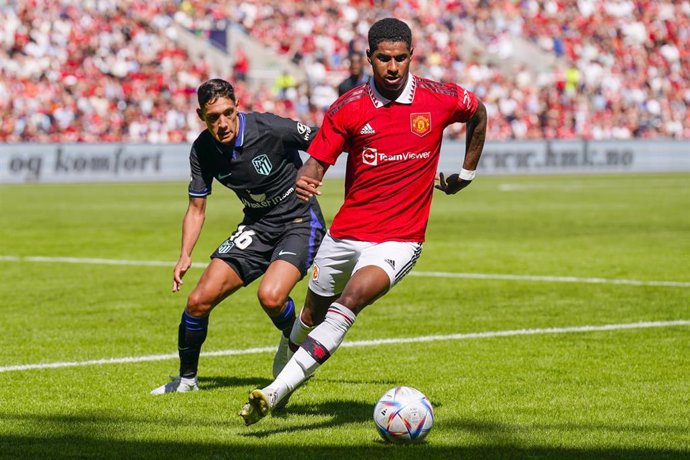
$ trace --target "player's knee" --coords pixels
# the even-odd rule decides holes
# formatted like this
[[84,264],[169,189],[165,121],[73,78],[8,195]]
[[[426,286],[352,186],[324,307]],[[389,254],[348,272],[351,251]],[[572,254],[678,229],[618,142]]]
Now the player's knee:
[[355,291],[356,292],[345,292],[335,301],[344,306],[355,313],[355,315],[359,313],[369,302],[365,297]]
[[322,296],[315,294],[310,288],[308,290],[304,305],[300,313],[300,318],[304,324],[310,327],[316,326],[322,323],[324,320],[329,307],[337,298],[339,296]]
[[258,290],[257,295],[258,299],[264,310],[269,311],[273,311],[278,312],[282,309],[285,304],[287,300],[287,296],[278,291],[279,290],[263,287]]
[[368,305],[369,305],[388,291],[390,287],[390,280],[385,271],[378,267],[367,267],[358,270],[346,285],[345,288],[336,301],[357,314]]
[[186,309],[188,314],[195,317],[205,316],[209,314],[212,308],[211,302],[210,302],[199,292],[195,290],[189,296],[187,301],[187,305]]

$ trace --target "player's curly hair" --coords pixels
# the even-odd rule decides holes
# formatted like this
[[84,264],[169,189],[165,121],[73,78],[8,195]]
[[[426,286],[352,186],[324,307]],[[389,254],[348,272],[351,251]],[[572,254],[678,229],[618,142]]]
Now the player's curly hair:
[[199,107],[203,109],[208,102],[212,102],[221,97],[224,97],[229,99],[236,103],[236,98],[233,86],[228,82],[222,79],[210,79],[199,86],[197,93]]
[[373,52],[377,48],[378,44],[385,41],[396,42],[405,42],[410,50],[412,47],[412,32],[408,25],[404,22],[395,18],[386,18],[378,21],[371,26],[368,33],[368,40],[369,50]]

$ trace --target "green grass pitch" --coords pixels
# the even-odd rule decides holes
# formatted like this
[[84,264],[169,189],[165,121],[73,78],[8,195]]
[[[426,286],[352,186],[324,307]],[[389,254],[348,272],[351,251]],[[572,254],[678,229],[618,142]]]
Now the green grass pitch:
[[[436,192],[424,252],[413,273],[381,300],[361,313],[346,342],[472,333],[681,321],[686,323],[657,327],[497,336],[463,336],[458,339],[341,348],[305,387],[294,395],[286,411],[246,428],[237,414],[251,388],[269,383],[272,355],[270,351],[201,357],[199,393],[152,397],[148,392],[176,373],[177,359],[16,370],[13,366],[175,354],[176,331],[185,298],[202,272],[192,268],[180,293],[170,293],[172,267],[178,255],[181,219],[187,204],[186,183],[140,184],[0,185],[0,309],[0,458],[325,458],[690,458],[690,247],[690,174],[522,177],[479,177],[472,186],[454,197]],[[371,418],[375,401],[389,388],[400,385],[414,386],[426,394],[435,407],[435,425],[424,444],[398,447],[380,442]],[[256,283],[223,302],[212,315],[204,352],[274,347],[279,336],[256,302]],[[195,251],[194,262],[204,264],[215,247],[234,230],[241,216],[240,204],[230,192],[217,187],[209,201],[206,225]],[[327,220],[331,220],[342,198],[342,180],[326,178],[322,203]],[[132,261],[132,266],[85,262],[93,258]],[[298,304],[303,301],[307,283],[301,282],[292,294]],[[169,264],[144,266],[136,261],[163,261]]]

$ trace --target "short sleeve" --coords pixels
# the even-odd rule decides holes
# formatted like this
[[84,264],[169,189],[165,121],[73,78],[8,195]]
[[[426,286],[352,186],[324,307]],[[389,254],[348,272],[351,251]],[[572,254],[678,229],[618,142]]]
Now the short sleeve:
[[331,113],[327,113],[324,118],[322,126],[307,151],[309,155],[317,160],[333,165],[336,161],[339,155],[343,152],[346,141],[346,133],[344,128],[339,125],[338,121]]
[[212,193],[212,186],[213,176],[209,174],[205,174],[197,151],[197,144],[195,143],[192,147],[190,153],[190,164],[191,176],[188,191],[190,197],[204,197]]
[[458,93],[456,109],[453,117],[452,122],[461,122],[465,123],[473,117],[478,107],[478,98],[474,93],[456,84]]

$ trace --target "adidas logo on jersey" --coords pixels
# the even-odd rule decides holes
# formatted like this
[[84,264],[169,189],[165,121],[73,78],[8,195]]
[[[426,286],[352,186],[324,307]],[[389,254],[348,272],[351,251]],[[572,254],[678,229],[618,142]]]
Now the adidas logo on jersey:
[[395,268],[395,261],[391,259],[384,259],[386,263],[387,262],[394,270]]
[[368,124],[370,123],[366,123],[362,129],[361,128],[360,134],[374,134],[375,132],[373,128]]

